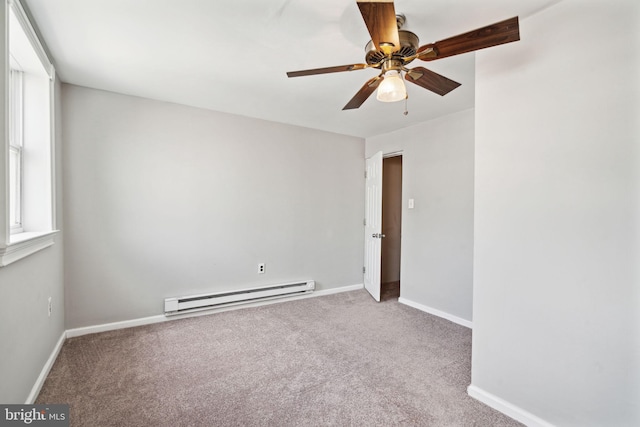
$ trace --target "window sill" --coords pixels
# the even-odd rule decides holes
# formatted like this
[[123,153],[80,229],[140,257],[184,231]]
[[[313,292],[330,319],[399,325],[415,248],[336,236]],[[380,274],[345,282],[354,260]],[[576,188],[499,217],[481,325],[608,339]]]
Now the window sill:
[[0,267],[4,267],[10,264],[48,247],[54,245],[54,236],[59,232],[57,230],[46,232],[24,232],[11,235],[9,244],[4,247],[0,245]]

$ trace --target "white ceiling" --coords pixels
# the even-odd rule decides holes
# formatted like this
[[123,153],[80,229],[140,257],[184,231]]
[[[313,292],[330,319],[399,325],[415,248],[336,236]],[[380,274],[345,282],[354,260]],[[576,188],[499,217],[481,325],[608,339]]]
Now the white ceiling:
[[[382,134],[443,115],[472,107],[474,103],[474,53],[412,65],[424,66],[463,84],[444,98],[409,83],[408,116],[403,115],[404,102],[386,104],[375,101],[375,94],[357,110],[341,111],[344,105],[377,70],[364,70],[287,79],[288,71],[364,62],[364,47],[369,37],[355,0],[89,0],[23,0],[33,16],[53,57],[59,77],[65,82],[84,86],[361,137]],[[407,16],[405,28],[417,34],[423,45],[515,16],[525,17],[561,0],[429,0],[395,0],[395,10]],[[526,28],[521,25],[521,38],[526,37]]]

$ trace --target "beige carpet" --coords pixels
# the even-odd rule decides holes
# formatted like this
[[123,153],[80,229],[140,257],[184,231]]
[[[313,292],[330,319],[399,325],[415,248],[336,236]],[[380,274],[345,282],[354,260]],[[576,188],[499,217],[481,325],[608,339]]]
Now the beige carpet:
[[377,303],[364,290],[240,310],[69,339],[65,344],[38,398],[36,403],[69,403],[73,426],[463,426],[516,426],[520,424],[472,399],[465,393],[470,380],[471,330],[389,300]]

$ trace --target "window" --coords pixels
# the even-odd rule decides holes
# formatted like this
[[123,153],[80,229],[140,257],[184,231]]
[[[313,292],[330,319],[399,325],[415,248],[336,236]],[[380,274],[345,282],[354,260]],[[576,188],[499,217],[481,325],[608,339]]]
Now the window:
[[9,48],[3,59],[6,73],[0,72],[0,78],[4,77],[6,83],[0,86],[0,91],[8,102],[0,106],[0,117],[3,113],[9,130],[0,140],[0,176],[6,177],[6,184],[0,195],[0,225],[0,268],[53,244],[53,237],[55,233],[55,205],[53,131],[53,111],[54,69],[22,7],[19,0],[2,1],[7,19],[1,20]]
[[12,61],[9,78],[9,224],[11,234],[23,232],[21,215],[22,201],[22,148],[23,144],[22,139],[23,120],[22,97],[22,72],[14,61]]

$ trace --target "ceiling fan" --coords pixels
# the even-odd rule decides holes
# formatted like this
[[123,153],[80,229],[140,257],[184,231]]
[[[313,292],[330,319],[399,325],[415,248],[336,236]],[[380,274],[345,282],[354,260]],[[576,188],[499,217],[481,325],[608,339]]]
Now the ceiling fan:
[[351,100],[346,104],[343,110],[359,108],[378,87],[377,99],[384,102],[393,102],[403,100],[407,97],[402,77],[402,72],[406,80],[442,96],[457,88],[461,84],[420,66],[409,69],[405,66],[416,59],[431,61],[520,40],[518,16],[437,42],[419,46],[419,39],[414,33],[401,29],[405,22],[405,15],[396,15],[393,0],[356,0],[371,38],[365,49],[365,63],[354,64],[288,72],[287,77],[296,77],[374,68],[382,70],[379,75],[367,81]]

